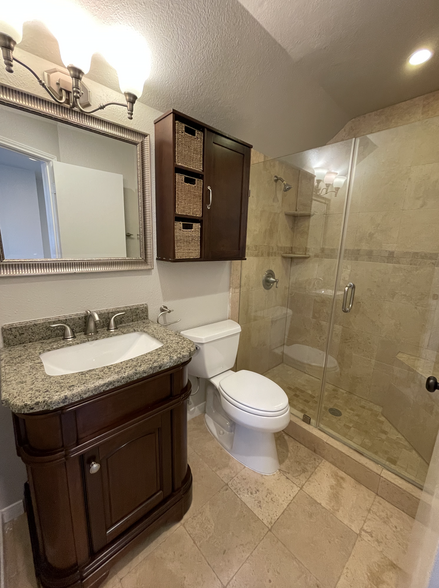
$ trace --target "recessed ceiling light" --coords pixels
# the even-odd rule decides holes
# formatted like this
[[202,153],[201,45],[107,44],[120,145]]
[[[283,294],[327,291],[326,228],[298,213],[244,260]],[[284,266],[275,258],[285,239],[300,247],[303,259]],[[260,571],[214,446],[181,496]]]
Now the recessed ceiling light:
[[411,55],[409,59],[409,63],[412,65],[418,65],[423,63],[427,61],[432,57],[433,53],[433,52],[428,49],[423,48],[425,49],[422,49],[418,50]]

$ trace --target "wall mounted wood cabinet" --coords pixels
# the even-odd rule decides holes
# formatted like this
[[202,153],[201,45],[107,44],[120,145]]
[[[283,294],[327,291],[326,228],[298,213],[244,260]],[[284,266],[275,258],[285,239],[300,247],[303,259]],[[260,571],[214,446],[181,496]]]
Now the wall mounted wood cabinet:
[[231,137],[173,109],[155,121],[156,201],[157,229],[157,259],[174,262],[183,261],[235,260],[245,258],[251,145]]
[[55,410],[32,414],[13,414],[18,454],[27,466],[26,504],[37,576],[43,588],[96,588],[107,576],[112,565],[131,548],[164,524],[181,519],[191,504],[192,478],[187,461],[187,399],[190,393],[187,375],[187,362],[162,372]]

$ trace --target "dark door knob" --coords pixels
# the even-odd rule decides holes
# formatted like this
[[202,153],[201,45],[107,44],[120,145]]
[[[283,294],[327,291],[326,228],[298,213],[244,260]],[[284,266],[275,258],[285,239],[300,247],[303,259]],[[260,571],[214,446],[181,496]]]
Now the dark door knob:
[[427,378],[426,383],[426,389],[430,392],[432,393],[436,391],[439,387],[438,381],[435,376],[431,376]]

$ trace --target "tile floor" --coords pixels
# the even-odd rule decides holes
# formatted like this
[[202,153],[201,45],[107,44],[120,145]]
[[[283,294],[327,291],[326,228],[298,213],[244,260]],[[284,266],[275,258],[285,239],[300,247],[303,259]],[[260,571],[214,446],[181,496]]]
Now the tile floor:
[[[381,413],[381,408],[373,403],[352,394],[333,385],[327,384],[324,402],[322,424],[325,429],[334,433],[347,440],[362,452],[372,456],[376,456],[393,469],[422,486],[425,481],[428,465],[409,443],[390,423]],[[305,413],[315,419],[317,410],[321,381],[316,378],[285,364],[281,364],[264,374],[282,387],[288,395],[293,413],[301,417]],[[331,407],[336,408],[342,412],[342,416],[338,417],[333,416],[327,411]]]
[[[205,428],[203,415],[189,422],[189,461],[194,476],[193,503],[182,522],[154,535],[116,564],[103,588],[321,588],[396,588],[407,578],[401,568],[413,522],[409,517],[285,434],[279,434],[277,438],[281,469],[274,476],[261,476],[239,464],[224,451]],[[36,588],[32,565],[25,515],[6,525],[5,544],[7,588]]]

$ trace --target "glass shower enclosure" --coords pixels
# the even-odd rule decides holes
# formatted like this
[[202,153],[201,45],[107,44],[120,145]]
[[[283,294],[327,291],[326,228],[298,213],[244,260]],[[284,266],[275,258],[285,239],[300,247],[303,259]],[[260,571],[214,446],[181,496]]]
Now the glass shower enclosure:
[[[439,239],[435,236],[439,220],[439,117],[272,160],[262,158],[252,165],[247,256],[241,267],[240,314],[242,332],[237,367],[261,372],[281,386],[289,396],[291,412],[337,438],[418,486],[423,486],[439,425],[439,400],[425,389],[425,378],[439,372],[437,354],[439,347]],[[263,289],[262,278],[270,268],[280,282],[268,290]]]

